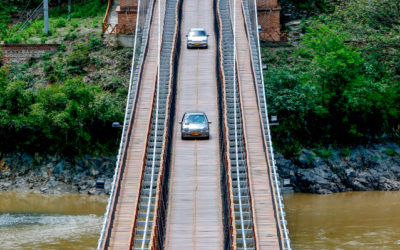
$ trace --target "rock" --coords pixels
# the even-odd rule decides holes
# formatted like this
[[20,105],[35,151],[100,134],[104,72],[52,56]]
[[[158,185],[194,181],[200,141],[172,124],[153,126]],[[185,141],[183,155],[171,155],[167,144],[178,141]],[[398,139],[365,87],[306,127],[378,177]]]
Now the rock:
[[93,177],[108,180],[112,178],[114,171],[115,157],[92,157],[86,154],[84,157],[64,158],[54,155],[41,155],[37,154],[33,157],[27,154],[17,152],[12,154],[4,155],[1,161],[2,167],[0,173],[0,190],[11,190],[15,189],[28,190],[44,193],[65,193],[74,192],[89,193],[95,195],[103,193],[110,192],[110,184],[108,184],[108,191],[104,189],[96,189],[96,183]]
[[92,168],[90,171],[90,172],[92,176],[96,176],[100,173],[99,172],[96,168]]
[[88,192],[88,194],[92,195],[96,194],[96,188],[91,188]]
[[3,190],[7,190],[12,186],[12,182],[10,181],[6,181],[4,182],[0,182],[0,189]]
[[332,173],[332,171],[328,168],[324,168],[320,167],[318,168],[306,169],[302,169],[298,172],[297,177],[298,186],[301,191],[314,193],[325,194],[337,192],[345,190],[345,187],[338,176]]
[[281,155],[277,153],[275,158],[279,174],[281,178],[290,178],[293,189],[298,192],[327,193],[340,192],[354,190],[364,191],[371,190],[400,190],[400,156],[390,156],[385,153],[389,147],[394,152],[400,150],[400,146],[392,143],[386,144],[377,144],[364,147],[359,146],[352,149],[349,156],[344,156],[340,150],[332,151],[332,156],[326,159],[321,159],[312,151],[304,148],[297,159],[286,159]]
[[57,175],[61,175],[63,171],[64,165],[64,161],[60,161],[62,162],[58,163],[54,169],[53,174]]
[[29,171],[30,170],[28,166],[25,165],[23,166],[19,169],[19,175],[23,176],[27,174]]
[[301,167],[303,168],[307,168],[311,166],[310,165],[313,159],[317,157],[315,153],[313,151],[309,150],[303,149],[298,159],[299,162]]
[[42,173],[42,177],[47,179],[48,178],[49,178],[47,171],[47,169],[45,168],[41,168]]
[[111,192],[112,179],[108,179],[105,181],[104,190],[105,194],[110,194]]
[[24,164],[28,164],[32,162],[33,160],[33,158],[25,153],[24,152],[21,156],[21,159]]
[[293,20],[295,21],[287,22],[285,25],[288,27],[293,26],[297,26],[301,24],[301,20]]

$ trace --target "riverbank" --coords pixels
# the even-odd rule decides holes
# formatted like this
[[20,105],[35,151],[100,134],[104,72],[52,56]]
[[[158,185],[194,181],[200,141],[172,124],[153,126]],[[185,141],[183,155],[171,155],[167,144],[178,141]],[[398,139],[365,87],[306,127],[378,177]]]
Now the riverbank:
[[[15,153],[4,155],[0,158],[0,191],[8,191],[12,190],[19,191],[54,194],[67,193],[75,193],[95,195],[108,194],[110,193],[115,166],[116,158],[107,156],[101,157],[93,157],[88,155],[81,157],[68,158],[57,156],[33,156],[26,154]],[[104,188],[96,187],[96,181],[104,181]]]
[[313,151],[304,148],[297,157],[293,159],[286,159],[279,153],[275,154],[276,163],[281,179],[290,179],[289,191],[292,187],[293,192],[299,192],[323,194],[352,191],[369,191],[376,190],[389,191],[400,190],[400,146],[395,143],[381,143],[365,146],[359,146],[349,149],[333,150],[335,149],[317,150]]

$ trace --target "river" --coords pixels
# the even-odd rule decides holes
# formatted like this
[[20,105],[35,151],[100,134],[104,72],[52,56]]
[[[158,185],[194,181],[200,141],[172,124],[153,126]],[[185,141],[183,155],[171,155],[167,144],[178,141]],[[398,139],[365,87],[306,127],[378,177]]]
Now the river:
[[[400,192],[352,192],[327,195],[304,194],[300,193],[284,195],[284,201],[293,249],[400,249]],[[95,249],[100,232],[107,200],[106,196],[93,196],[74,194],[62,194],[52,195],[7,191],[9,192],[0,192],[0,249]]]
[[0,249],[95,249],[100,232],[107,201],[107,196],[94,196],[74,194],[54,194],[50,195],[42,194],[6,191],[8,192],[0,192]]
[[326,195],[306,194],[301,193],[291,194],[284,195],[285,210],[287,214],[288,226],[293,249],[400,249],[400,192],[396,191],[390,192],[375,191],[371,192],[351,192]]

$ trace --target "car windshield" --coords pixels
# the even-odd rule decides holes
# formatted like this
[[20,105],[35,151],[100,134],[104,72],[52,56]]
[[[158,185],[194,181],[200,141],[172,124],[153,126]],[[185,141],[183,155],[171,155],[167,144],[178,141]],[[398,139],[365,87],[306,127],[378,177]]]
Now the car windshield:
[[193,31],[189,32],[189,36],[206,36],[206,32],[204,31],[199,31],[201,30],[197,31]]
[[184,121],[186,123],[206,123],[206,119],[204,115],[198,114],[193,114],[189,115],[186,115]]

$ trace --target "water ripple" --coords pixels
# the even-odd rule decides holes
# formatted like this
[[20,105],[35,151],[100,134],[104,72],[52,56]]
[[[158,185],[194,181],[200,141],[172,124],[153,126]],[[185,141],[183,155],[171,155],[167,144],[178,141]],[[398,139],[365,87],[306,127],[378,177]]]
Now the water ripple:
[[103,217],[94,215],[61,215],[39,214],[0,214],[0,242],[1,248],[9,249],[24,248],[59,248],[56,246],[65,242],[80,242],[85,241],[90,238],[97,238],[100,230]]

